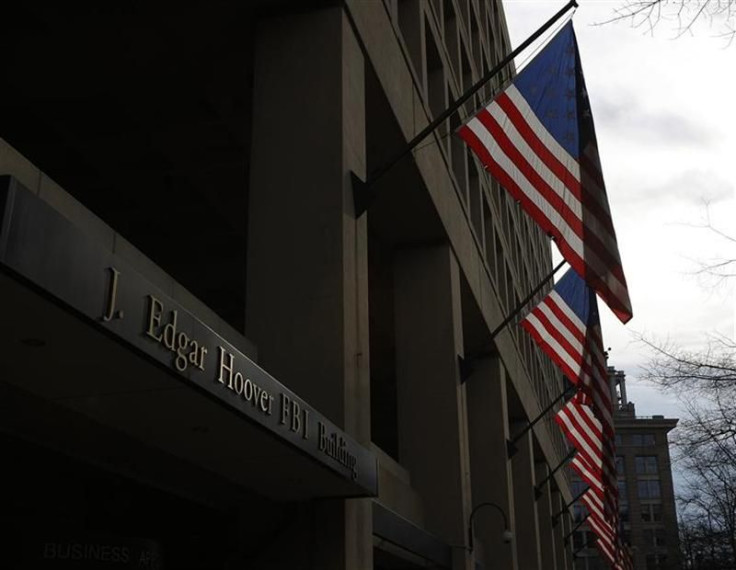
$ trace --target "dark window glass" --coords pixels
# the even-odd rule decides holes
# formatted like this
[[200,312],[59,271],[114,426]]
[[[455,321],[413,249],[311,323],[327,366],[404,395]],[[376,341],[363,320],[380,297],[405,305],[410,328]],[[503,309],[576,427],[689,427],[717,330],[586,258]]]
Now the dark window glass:
[[648,433],[646,434],[632,434],[631,439],[631,446],[647,446],[654,445],[656,440],[654,434]]
[[636,474],[658,474],[658,467],[657,456],[636,456],[635,460],[636,470]]
[[572,490],[573,496],[578,496],[581,492],[589,486],[583,481],[579,480],[575,480],[573,481],[572,482]]
[[656,499],[660,498],[660,485],[658,480],[641,480],[637,482],[638,491],[638,495],[639,499]]
[[624,457],[622,456],[616,456],[616,467],[617,475],[620,476],[624,476],[625,474],[625,466]]
[[655,546],[666,546],[666,541],[665,530],[663,529],[656,529],[654,538]]
[[662,519],[662,505],[657,503],[651,504],[645,504],[647,503],[641,505],[641,520],[644,522],[660,522]]

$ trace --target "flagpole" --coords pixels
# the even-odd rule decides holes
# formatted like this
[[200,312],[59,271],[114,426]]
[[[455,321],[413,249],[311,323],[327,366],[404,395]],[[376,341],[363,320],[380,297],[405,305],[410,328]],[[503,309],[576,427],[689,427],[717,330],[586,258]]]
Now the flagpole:
[[491,339],[493,339],[518,315],[524,308],[528,302],[532,300],[535,295],[551,280],[560,268],[567,262],[563,259],[537,286],[537,287],[524,298],[504,320],[504,321],[495,328],[491,333]]
[[578,530],[587,519],[590,515],[590,513],[587,513],[579,522],[576,526],[571,529],[563,538],[563,542],[566,544],[568,543],[569,539],[573,534],[574,532]]
[[568,512],[568,509],[580,499],[589,489],[589,487],[586,487],[576,496],[569,502],[564,505],[562,509],[552,516],[553,525],[556,525],[558,520],[564,513]]
[[513,457],[518,450],[516,443],[542,419],[558,402],[574,392],[578,387],[574,385],[570,385],[556,398],[536,416],[533,420],[511,439],[507,439],[507,455],[509,459]]
[[550,481],[557,471],[565,465],[576,453],[576,449],[572,449],[553,470],[551,470],[545,478],[541,482],[537,483],[534,487],[535,501],[542,497],[542,487]]
[[[562,260],[538,284],[512,311],[491,333],[490,337],[492,341],[525,307],[537,294],[541,290],[545,287],[558,271],[562,268],[566,261]],[[464,382],[469,378],[472,372],[472,361],[481,358],[493,355],[495,351],[492,347],[484,349],[473,351],[467,354],[465,358],[459,357],[461,373],[461,381]]]
[[586,541],[584,545],[583,545],[572,553],[572,557],[574,558],[581,551],[586,548],[591,548],[592,546],[590,542],[594,543],[598,541],[599,537],[595,534],[591,534]]
[[381,167],[370,173],[364,183],[353,173],[353,187],[356,218],[361,216],[368,208],[374,197],[371,186],[417,146],[423,140],[445,121],[484,85],[496,75],[518,55],[552,26],[569,10],[578,6],[577,0],[569,0],[569,2],[528,38],[474,84],[442,113],[431,122],[399,151]]

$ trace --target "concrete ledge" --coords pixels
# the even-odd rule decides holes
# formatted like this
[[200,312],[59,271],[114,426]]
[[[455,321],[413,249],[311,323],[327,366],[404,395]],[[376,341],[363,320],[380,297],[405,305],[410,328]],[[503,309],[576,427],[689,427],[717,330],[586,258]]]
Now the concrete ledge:
[[40,198],[69,221],[83,233],[89,236],[103,248],[122,257],[134,267],[136,271],[183,305],[186,309],[213,328],[213,331],[228,339],[242,352],[251,359],[257,362],[257,351],[256,346],[230,325],[133,245],[33,164],[4,140],[0,138],[0,175],[10,175],[23,187]]

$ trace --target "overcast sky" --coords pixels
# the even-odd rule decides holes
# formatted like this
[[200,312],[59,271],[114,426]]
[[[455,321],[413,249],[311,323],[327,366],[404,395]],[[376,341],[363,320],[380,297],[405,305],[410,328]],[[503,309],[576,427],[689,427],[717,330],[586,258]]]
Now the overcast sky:
[[[676,39],[677,22],[661,21],[652,35],[647,28],[634,28],[629,21],[597,26],[593,24],[609,19],[622,2],[582,0],[573,18],[594,119],[605,180],[635,317],[624,327],[603,303],[599,301],[605,346],[610,348],[609,364],[626,372],[629,399],[636,403],[637,415],[664,414],[673,418],[682,415],[675,399],[636,379],[648,356],[646,348],[636,340],[636,333],[661,341],[668,339],[692,350],[702,347],[712,333],[734,337],[736,306],[733,281],[719,284],[697,273],[698,263],[721,258],[736,258],[736,246],[703,227],[709,214],[713,225],[736,236],[736,44],[729,47],[716,34],[721,28],[712,28],[705,21],[690,34]],[[564,5],[565,1],[503,0],[513,46],[518,45]],[[517,58],[517,66],[522,67],[529,54]]]

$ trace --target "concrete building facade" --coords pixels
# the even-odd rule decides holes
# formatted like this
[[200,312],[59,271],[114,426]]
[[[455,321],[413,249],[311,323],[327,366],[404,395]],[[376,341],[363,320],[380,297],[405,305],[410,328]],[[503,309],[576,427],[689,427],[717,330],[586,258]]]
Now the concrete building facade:
[[[176,11],[140,4],[86,9],[18,4],[7,12],[0,154],[0,260],[3,315],[0,434],[12,484],[0,493],[0,517],[14,529],[5,548],[10,568],[313,569],[454,569],[564,570],[572,568],[569,516],[554,517],[572,497],[564,469],[548,477],[568,451],[551,417],[523,430],[563,389],[562,378],[520,329],[510,325],[492,340],[490,332],[551,270],[550,242],[487,175],[452,131],[513,72],[509,69],[371,187],[375,198],[366,214],[356,215],[351,180],[368,176],[510,50],[502,5],[494,0],[358,0],[297,3],[261,0],[251,3],[219,2],[202,9],[179,5]],[[517,435],[517,452],[509,460],[506,440]]]

